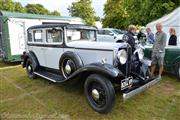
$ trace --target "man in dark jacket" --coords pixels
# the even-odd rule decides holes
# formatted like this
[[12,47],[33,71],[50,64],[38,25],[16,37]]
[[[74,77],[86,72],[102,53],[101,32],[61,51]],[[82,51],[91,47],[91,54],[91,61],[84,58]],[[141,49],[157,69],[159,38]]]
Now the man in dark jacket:
[[125,39],[129,45],[131,45],[133,53],[135,50],[135,40],[134,35],[135,37],[136,27],[133,25],[129,25],[128,30],[128,31],[123,37],[124,41]]

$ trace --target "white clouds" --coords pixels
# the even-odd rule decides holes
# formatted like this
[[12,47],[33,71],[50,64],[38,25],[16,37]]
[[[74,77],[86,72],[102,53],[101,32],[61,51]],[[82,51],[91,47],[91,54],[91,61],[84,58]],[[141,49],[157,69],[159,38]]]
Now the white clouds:
[[[17,1],[23,3],[21,4],[25,5],[29,3],[35,4],[39,3],[43,5],[51,11],[56,10],[60,12],[62,12],[60,13],[64,16],[68,16],[69,14],[67,9],[69,5],[70,7],[71,3],[76,1],[78,0],[14,0],[12,1]],[[96,12],[97,16],[101,16],[102,18],[103,14],[103,8],[106,1],[107,0],[93,0],[93,4],[92,5]]]

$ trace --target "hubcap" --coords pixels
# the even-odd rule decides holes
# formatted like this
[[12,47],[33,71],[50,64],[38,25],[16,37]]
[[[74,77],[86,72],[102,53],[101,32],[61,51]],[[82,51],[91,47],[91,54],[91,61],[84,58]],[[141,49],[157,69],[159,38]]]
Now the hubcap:
[[92,91],[92,95],[93,99],[98,100],[100,98],[100,94],[99,94],[98,90],[94,89]]
[[72,73],[71,72],[71,66],[68,64],[66,64],[65,68],[65,72],[68,74]]
[[31,71],[32,69],[30,65],[28,67],[28,71]]
[[66,78],[72,74],[76,69],[75,70],[76,67],[74,63],[71,59],[64,59],[64,62],[63,60],[61,68],[63,76]]

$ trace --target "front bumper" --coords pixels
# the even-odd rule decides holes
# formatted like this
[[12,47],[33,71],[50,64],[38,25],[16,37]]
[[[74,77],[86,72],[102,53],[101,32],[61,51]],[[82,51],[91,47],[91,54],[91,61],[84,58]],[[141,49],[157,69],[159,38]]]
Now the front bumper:
[[125,93],[123,93],[123,100],[125,101],[131,97],[139,93],[152,86],[160,81],[161,80],[156,78],[147,83],[141,86],[140,87],[133,90],[129,92]]

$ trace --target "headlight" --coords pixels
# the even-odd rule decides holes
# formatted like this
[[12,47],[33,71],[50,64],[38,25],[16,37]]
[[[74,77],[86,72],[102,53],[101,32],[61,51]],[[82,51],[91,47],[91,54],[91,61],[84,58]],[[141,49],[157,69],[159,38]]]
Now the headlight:
[[117,55],[121,64],[125,64],[127,60],[127,52],[126,51],[122,49],[123,50],[118,51],[118,54]]
[[144,55],[143,49],[139,49],[138,52],[138,56],[140,61],[143,59]]

